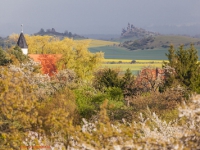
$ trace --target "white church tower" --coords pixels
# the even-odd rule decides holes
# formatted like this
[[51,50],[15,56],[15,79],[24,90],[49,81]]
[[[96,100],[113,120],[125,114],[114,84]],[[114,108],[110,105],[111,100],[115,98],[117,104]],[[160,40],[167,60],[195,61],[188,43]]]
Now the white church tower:
[[23,53],[23,54],[27,55],[28,53],[28,46],[25,39],[23,32],[23,25],[21,25],[22,31],[21,29],[21,33],[18,40],[17,44],[21,49]]

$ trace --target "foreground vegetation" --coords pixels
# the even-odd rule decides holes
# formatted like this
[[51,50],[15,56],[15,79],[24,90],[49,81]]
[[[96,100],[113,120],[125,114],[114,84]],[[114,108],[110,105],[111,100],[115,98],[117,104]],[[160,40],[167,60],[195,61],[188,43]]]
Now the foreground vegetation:
[[199,134],[200,130],[200,120],[199,116],[200,102],[200,97],[191,97],[196,93],[200,93],[200,65],[198,62],[197,50],[191,45],[187,50],[182,46],[176,50],[173,46],[170,47],[167,56],[168,60],[162,64],[162,71],[156,70],[159,75],[154,74],[155,68],[149,66],[144,68],[136,78],[128,68],[122,76],[119,69],[103,68],[99,68],[103,60],[102,53],[91,54],[87,49],[87,43],[76,43],[72,40],[68,39],[61,41],[57,39],[45,40],[46,37],[31,37],[27,40],[31,51],[39,54],[62,53],[63,57],[57,63],[58,70],[53,76],[49,76],[40,72],[40,64],[23,55],[19,47],[14,47],[7,50],[0,50],[0,103],[2,107],[0,109],[0,149],[28,149],[28,146],[49,146],[66,149],[74,148],[75,149],[138,149],[199,149],[200,138]]

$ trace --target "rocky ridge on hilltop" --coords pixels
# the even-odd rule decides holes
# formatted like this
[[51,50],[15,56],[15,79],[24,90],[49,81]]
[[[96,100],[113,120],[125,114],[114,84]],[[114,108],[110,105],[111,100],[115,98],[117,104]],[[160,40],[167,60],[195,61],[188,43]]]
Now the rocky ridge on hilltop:
[[141,38],[152,36],[160,35],[159,33],[151,32],[152,31],[147,31],[144,29],[135,27],[133,24],[128,23],[128,26],[127,27],[122,29],[121,38],[128,38],[132,37]]

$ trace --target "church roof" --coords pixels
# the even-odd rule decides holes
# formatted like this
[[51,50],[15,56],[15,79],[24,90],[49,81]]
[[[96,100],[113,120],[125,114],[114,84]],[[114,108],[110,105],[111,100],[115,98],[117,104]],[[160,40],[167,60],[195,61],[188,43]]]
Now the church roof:
[[24,36],[23,33],[21,33],[18,40],[17,45],[22,48],[28,48],[28,45],[27,44]]

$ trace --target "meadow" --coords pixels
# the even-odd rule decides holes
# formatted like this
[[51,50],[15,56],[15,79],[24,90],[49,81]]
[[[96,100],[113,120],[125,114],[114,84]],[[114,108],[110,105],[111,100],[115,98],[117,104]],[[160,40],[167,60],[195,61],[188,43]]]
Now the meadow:
[[[102,62],[107,63],[130,63],[133,61],[130,59],[104,59],[104,61]],[[147,64],[152,63],[150,64],[155,63],[161,63],[164,61],[162,60],[135,60],[137,64],[138,63],[149,63]]]
[[135,63],[131,63],[132,60],[120,59],[105,59],[102,65],[101,64],[101,68],[107,68],[118,69],[123,73],[129,68],[134,75],[137,75],[141,69],[147,67],[158,68],[162,68],[162,65],[163,61],[161,60],[134,60],[136,61]]
[[89,51],[93,53],[102,51],[104,54],[105,59],[123,59],[140,60],[167,60],[167,58],[164,54],[168,52],[168,49],[166,48],[153,49],[143,50],[137,50],[131,51],[127,49],[121,47],[113,46],[104,46],[100,47],[89,47]]

